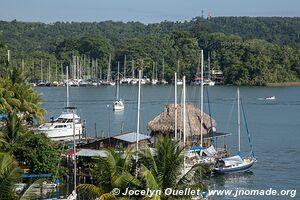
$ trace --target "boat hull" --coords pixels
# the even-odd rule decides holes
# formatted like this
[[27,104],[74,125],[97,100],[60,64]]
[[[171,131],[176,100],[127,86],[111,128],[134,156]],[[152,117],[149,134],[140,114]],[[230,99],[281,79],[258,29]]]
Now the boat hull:
[[[72,124],[58,124],[54,123],[56,124],[46,124],[46,125],[39,128],[37,130],[44,133],[48,137],[52,140],[60,141],[65,140],[63,141],[68,141],[73,139],[73,135],[74,135],[72,126],[74,125]],[[83,126],[81,123],[77,123],[76,125],[75,123],[75,139],[78,139],[83,137]],[[63,126],[66,125],[66,127],[62,128],[54,128],[57,126]]]
[[123,101],[119,100],[118,100],[114,102],[113,106],[113,110],[118,111],[124,110],[124,105]]
[[254,162],[255,161],[251,161],[251,162],[240,166],[229,168],[216,168],[214,169],[214,173],[222,174],[231,173],[235,173],[244,172],[250,170],[250,168],[253,166]]

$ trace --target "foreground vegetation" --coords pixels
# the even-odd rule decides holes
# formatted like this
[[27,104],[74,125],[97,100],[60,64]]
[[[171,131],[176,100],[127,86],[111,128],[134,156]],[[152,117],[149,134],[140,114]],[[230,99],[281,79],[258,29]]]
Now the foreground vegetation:
[[[23,181],[21,175],[22,173],[43,174],[51,173],[56,177],[60,175],[59,170],[60,156],[63,146],[57,143],[52,141],[43,134],[38,132],[33,129],[33,121],[43,122],[43,117],[45,110],[41,108],[41,97],[26,83],[23,75],[18,67],[8,66],[0,79],[0,112],[2,117],[0,121],[0,200],[15,199],[32,199],[30,191],[33,187],[29,184],[27,188],[20,194],[15,194],[15,184]],[[201,179],[202,175],[208,171],[206,166],[196,166],[184,175],[182,175],[183,165],[183,154],[184,148],[170,138],[158,138],[155,146],[156,154],[149,147],[139,153],[139,162],[135,162],[136,153],[129,149],[122,152],[111,149],[106,150],[107,157],[101,157],[92,162],[92,170],[91,175],[94,177],[95,185],[87,184],[80,184],[77,189],[80,195],[84,195],[85,199],[89,198],[93,199],[97,197],[101,199],[113,199],[118,198],[111,193],[113,188],[118,188],[123,192],[126,188],[135,189],[142,189],[163,190],[167,188],[177,189],[191,187],[203,190],[206,188]],[[173,199],[173,196],[159,196],[145,196],[144,199]],[[191,199],[188,195],[184,199]],[[40,183],[40,179],[35,182]]]
[[[140,152],[138,164],[134,159],[135,153],[130,148],[120,153],[113,149],[106,150],[106,157],[102,157],[95,160],[95,167],[92,174],[95,175],[96,181],[95,185],[87,184],[80,184],[77,188],[79,195],[83,195],[85,199],[93,199],[97,198],[102,199],[115,199],[119,198],[126,199],[132,199],[136,198],[141,199],[172,199],[176,198],[185,199],[191,199],[191,196],[181,196],[171,195],[167,196],[163,193],[167,188],[178,189],[193,188],[202,191],[207,189],[206,185],[203,184],[202,179],[206,173],[210,173],[208,166],[202,165],[195,165],[194,167],[184,174],[183,171],[184,148],[179,145],[179,143],[168,137],[159,137],[154,146],[155,152],[148,147]],[[143,190],[162,191],[161,195],[128,196],[121,195],[123,193],[125,193],[127,187],[132,190]],[[111,192],[114,188],[118,188],[120,190],[121,194],[119,195],[115,195]]]
[[33,130],[33,122],[36,121],[42,123],[44,119],[43,117],[45,110],[41,108],[41,98],[32,87],[25,83],[24,77],[18,68],[12,66],[3,71],[0,78],[0,112],[1,116],[0,123],[0,199],[31,199],[29,190],[25,190],[20,194],[18,195],[14,192],[15,184],[22,181],[21,174],[25,172],[35,174],[51,173],[54,175],[58,175],[57,170],[58,163],[60,162],[60,153],[62,147],[58,144],[53,142],[43,134]]
[[[126,23],[109,21],[97,23],[65,23],[59,22],[52,24],[17,22],[0,22],[1,37],[6,46],[0,53],[2,61],[6,59],[6,49],[11,49],[13,53],[13,62],[17,65],[24,68],[30,81],[36,81],[41,79],[41,64],[43,68],[44,79],[59,79],[64,78],[61,72],[61,66],[71,65],[72,55],[79,56],[84,65],[95,72],[96,77],[106,78],[109,53],[112,54],[113,73],[116,71],[116,61],[121,61],[122,67],[125,54],[127,57],[127,76],[131,76],[131,66],[134,65],[135,69],[143,67],[144,76],[152,77],[152,63],[158,66],[159,76],[162,77],[162,66],[165,65],[165,78],[169,81],[173,78],[174,71],[178,71],[178,62],[180,67],[179,74],[187,76],[188,80],[192,81],[199,70],[199,57],[200,49],[204,49],[206,60],[210,51],[212,69],[221,69],[224,73],[226,84],[259,85],[264,85],[268,83],[297,82],[300,77],[300,39],[299,35],[300,27],[300,18],[275,18],[223,17],[208,19],[198,17],[188,22],[167,22],[145,25],[138,22],[130,22]],[[97,58],[97,66],[90,61]],[[92,78],[91,72],[86,72],[86,76]],[[50,71],[47,69],[50,64]],[[56,71],[58,65],[58,74]]]

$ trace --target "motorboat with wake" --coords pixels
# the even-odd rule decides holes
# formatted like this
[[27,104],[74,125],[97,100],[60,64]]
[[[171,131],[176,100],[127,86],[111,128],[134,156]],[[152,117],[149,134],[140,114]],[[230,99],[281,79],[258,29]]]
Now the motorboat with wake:
[[276,100],[276,97],[274,96],[269,96],[264,98],[266,99],[264,100]]

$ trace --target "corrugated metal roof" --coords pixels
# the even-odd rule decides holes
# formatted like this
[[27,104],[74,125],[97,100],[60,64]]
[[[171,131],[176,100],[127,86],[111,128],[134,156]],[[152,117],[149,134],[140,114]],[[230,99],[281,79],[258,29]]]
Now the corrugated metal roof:
[[[104,150],[87,149],[76,149],[76,156],[89,157],[98,157],[96,156],[106,157],[106,154]],[[65,155],[69,155],[69,156],[74,154],[73,149],[69,149],[64,152]]]
[[[136,141],[137,133],[135,132],[129,132],[131,133],[120,134],[122,135],[113,136],[113,138],[125,141],[131,143],[135,143]],[[139,133],[139,141],[146,140],[146,139],[150,139],[152,137]]]
[[102,157],[106,157],[107,156],[105,152],[106,152],[105,150],[101,150],[87,149],[80,149],[76,154],[76,156],[89,157],[96,157],[98,156]]

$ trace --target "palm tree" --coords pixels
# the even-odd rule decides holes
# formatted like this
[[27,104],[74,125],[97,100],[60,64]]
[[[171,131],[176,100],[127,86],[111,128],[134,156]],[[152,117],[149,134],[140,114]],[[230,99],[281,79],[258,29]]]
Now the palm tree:
[[0,200],[14,199],[15,198],[14,189],[14,185],[19,181],[20,177],[21,169],[19,168],[18,167],[16,162],[13,157],[6,153],[0,153]]
[[8,152],[12,153],[14,150],[15,145],[16,145],[21,141],[21,137],[22,137],[25,130],[23,126],[16,113],[14,112],[8,113],[5,120],[5,126],[2,127],[0,131],[0,147],[2,151]]
[[27,121],[32,117],[38,120],[39,123],[43,123],[44,121],[43,115],[47,112],[42,108],[41,107],[41,98],[39,94],[35,92],[31,86],[27,84],[21,83],[16,83],[12,88],[14,92],[15,96],[14,97],[20,101],[20,105],[14,108],[23,114],[23,119]]
[[116,197],[110,193],[114,188],[118,188],[122,191],[128,187],[132,188],[136,188],[140,186],[140,182],[133,174],[134,170],[133,159],[133,154],[131,149],[129,149],[124,152],[117,152],[113,149],[107,149],[105,152],[106,156],[97,158],[96,163],[94,171],[94,175],[96,179],[96,185],[88,184],[81,184],[76,188],[85,195],[85,199],[89,198],[94,199],[95,197],[99,197],[99,199],[115,199]]
[[14,72],[8,79],[0,78],[0,112],[8,113],[14,110],[20,113],[24,120],[28,122],[32,118],[37,119],[39,123],[43,123],[44,118],[43,117],[46,111],[41,107],[41,95],[34,91],[32,87],[24,82],[24,79],[20,73],[17,73],[18,69],[15,74]]
[[[199,170],[203,167],[200,165],[196,165],[191,169],[187,173],[183,174],[184,147],[181,147],[178,142],[168,137],[159,137],[155,145],[156,152],[154,153],[148,148],[144,151],[140,164],[140,176],[143,182],[145,188],[148,188],[152,190],[158,190],[163,191],[168,188],[177,189],[191,187],[199,189],[204,189],[205,185],[200,182],[195,182],[191,179],[189,177],[195,170]],[[162,191],[162,196],[145,197],[145,198],[156,199],[172,199],[177,197],[168,196],[164,196]]]
[[15,96],[15,95],[13,91],[11,91],[11,83],[8,79],[4,79],[0,78],[0,111],[5,113],[10,112],[12,111],[12,107],[19,107],[21,104],[21,102],[13,96]]

